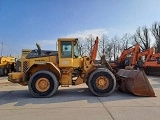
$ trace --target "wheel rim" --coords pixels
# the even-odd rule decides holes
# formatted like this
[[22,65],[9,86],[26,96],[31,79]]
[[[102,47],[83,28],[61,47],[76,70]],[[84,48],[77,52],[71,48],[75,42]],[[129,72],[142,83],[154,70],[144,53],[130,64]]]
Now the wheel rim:
[[46,78],[39,78],[36,82],[36,89],[41,92],[43,92],[47,91],[50,87],[50,83],[48,79]]
[[98,89],[103,90],[107,89],[109,85],[109,81],[108,78],[105,77],[105,76],[101,76],[97,78],[96,81],[96,85]]

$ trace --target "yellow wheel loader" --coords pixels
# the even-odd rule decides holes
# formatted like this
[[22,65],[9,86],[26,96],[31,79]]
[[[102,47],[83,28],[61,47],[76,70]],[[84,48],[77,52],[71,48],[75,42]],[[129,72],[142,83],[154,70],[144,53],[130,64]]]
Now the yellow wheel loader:
[[15,70],[15,66],[16,58],[15,57],[7,56],[3,56],[1,57],[0,58],[0,76],[7,76],[8,74],[9,73]]
[[[121,70],[118,74],[114,72],[106,60],[102,57],[101,63],[97,63],[95,60],[96,56],[95,55],[97,51],[98,45],[98,37],[97,37],[92,51],[91,56],[80,56],[78,49],[78,38],[58,38],[58,51],[41,50],[40,46],[37,43],[37,49],[33,50],[23,59],[21,59],[21,71],[17,72],[9,73],[8,80],[14,83],[18,83],[22,85],[28,85],[29,90],[32,95],[36,97],[50,97],[55,94],[59,86],[64,87],[69,87],[69,85],[76,85],[86,83],[92,93],[97,96],[107,96],[114,92],[117,84],[121,87],[118,87],[125,92],[130,92],[136,95],[143,96],[156,96],[145,74],[140,74],[144,72],[137,70]],[[141,82],[135,82],[139,80]]]

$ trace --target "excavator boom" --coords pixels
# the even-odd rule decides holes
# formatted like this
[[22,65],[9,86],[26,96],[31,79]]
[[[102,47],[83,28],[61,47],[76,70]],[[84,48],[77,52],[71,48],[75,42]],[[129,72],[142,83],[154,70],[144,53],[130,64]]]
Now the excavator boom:
[[118,64],[120,64],[125,60],[127,55],[132,53],[133,54],[133,58],[132,62],[134,62],[131,64],[135,64],[135,60],[139,51],[139,45],[137,42],[135,45],[124,50],[123,51],[121,55],[118,60]]
[[[137,58],[140,48],[139,44],[137,42],[135,45],[123,50],[123,51],[119,58],[118,59],[117,63],[113,62],[115,63],[110,63],[111,67],[114,69],[123,69],[127,66],[130,65],[131,66],[135,66],[137,62]],[[126,64],[125,59],[126,61],[126,59],[129,54],[132,54],[132,58],[131,63]]]
[[138,53],[138,59],[139,59],[143,56],[145,56],[145,61],[148,61],[151,57],[153,54],[154,50],[153,46],[152,48],[150,48],[144,51]]
[[91,56],[92,60],[95,60],[96,58],[97,53],[98,49],[98,38],[97,36],[93,47],[93,48],[91,52]]

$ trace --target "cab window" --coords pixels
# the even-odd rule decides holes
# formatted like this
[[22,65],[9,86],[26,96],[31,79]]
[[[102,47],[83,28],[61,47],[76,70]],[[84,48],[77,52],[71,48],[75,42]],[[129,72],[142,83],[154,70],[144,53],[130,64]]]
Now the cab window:
[[79,56],[79,54],[78,45],[76,41],[74,44],[74,58],[78,58]]
[[72,58],[72,42],[70,41],[62,41],[61,44],[61,57],[64,58]]

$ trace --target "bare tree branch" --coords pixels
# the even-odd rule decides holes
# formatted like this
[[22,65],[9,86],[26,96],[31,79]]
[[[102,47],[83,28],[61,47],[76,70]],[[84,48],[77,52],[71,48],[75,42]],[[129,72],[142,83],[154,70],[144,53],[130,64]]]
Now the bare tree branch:
[[138,27],[134,36],[133,37],[135,41],[135,42],[139,43],[142,50],[146,50],[150,48],[150,38],[148,29],[145,25],[143,28]]
[[156,41],[155,46],[155,48],[156,52],[160,52],[160,22],[158,25],[158,22],[156,22],[152,24],[151,32]]

